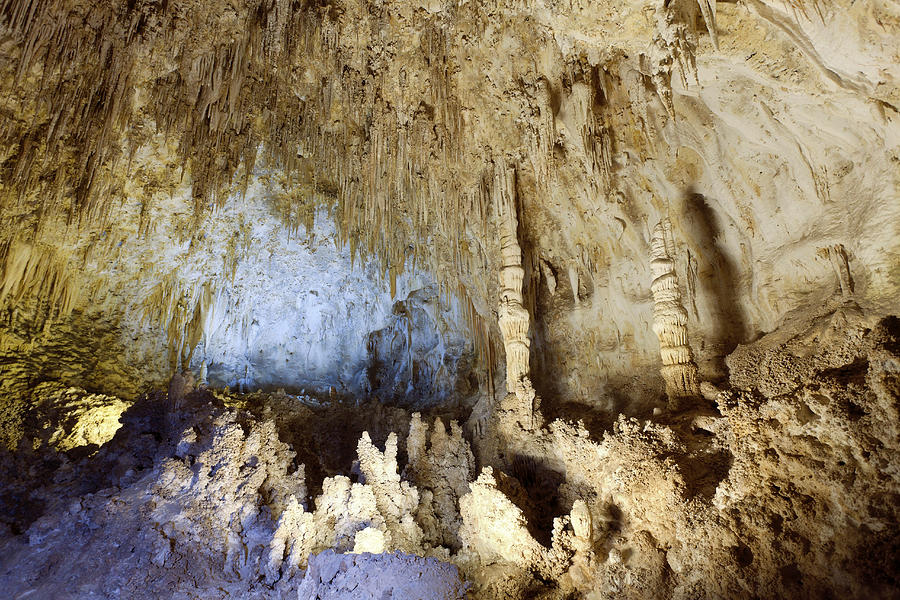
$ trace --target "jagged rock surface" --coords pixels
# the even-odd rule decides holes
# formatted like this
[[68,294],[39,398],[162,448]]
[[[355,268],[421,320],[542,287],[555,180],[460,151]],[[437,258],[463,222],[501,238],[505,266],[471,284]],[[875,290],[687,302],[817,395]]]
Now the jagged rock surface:
[[[606,1],[214,0],[0,0],[0,555],[0,590],[14,597],[245,598],[341,594],[364,581],[383,593],[419,593],[409,578],[423,576],[428,593],[461,594],[453,564],[475,598],[892,598],[898,596],[898,435],[900,248],[900,7],[895,0],[612,0]],[[679,246],[663,251],[652,226],[662,220]],[[672,393],[693,398],[661,412],[667,382]]]
[[[303,2],[179,0],[96,7],[74,0],[5,0],[0,6],[0,84],[7,99],[0,124],[0,208],[0,303],[6,311],[0,360],[22,366],[48,365],[72,385],[110,392],[164,382],[183,359],[207,360],[211,378],[237,384],[361,387],[346,357],[365,356],[365,336],[331,337],[328,320],[392,313],[389,301],[374,309],[351,276],[343,286],[285,285],[310,251],[337,244],[346,264],[373,264],[361,285],[407,295],[403,273],[425,273],[468,326],[446,325],[466,337],[480,366],[482,388],[500,362],[500,336],[493,314],[503,253],[491,219],[504,179],[497,168],[514,169],[525,308],[532,314],[533,382],[555,416],[574,403],[605,412],[608,423],[623,409],[646,416],[660,387],[648,289],[650,228],[666,215],[684,249],[675,260],[702,375],[723,380],[722,358],[799,308],[819,305],[839,287],[867,310],[891,313],[897,295],[900,62],[896,56],[900,11],[893,1],[758,0],[739,2],[641,0],[593,3],[479,1],[462,3],[363,2],[343,0],[323,6]],[[440,379],[442,348],[459,348],[458,339],[444,339],[419,375],[445,390],[455,378]],[[418,370],[376,365],[391,397]],[[282,327],[293,305],[310,319]],[[305,359],[324,333],[328,352]],[[391,324],[373,317],[363,335]]]
[[[612,429],[596,437],[581,425],[557,420],[536,431],[523,429],[519,449],[532,451],[534,463],[512,475],[485,467],[476,478],[470,447],[455,422],[448,433],[440,418],[429,428],[418,413],[411,418],[403,466],[396,434],[385,436],[383,451],[364,433],[356,446],[359,467],[344,466],[358,481],[342,475],[326,477],[315,494],[272,419],[258,420],[242,409],[225,407],[207,390],[187,392],[177,419],[164,413],[164,396],[148,395],[122,414],[123,425],[113,438],[89,455],[43,447],[4,456],[4,505],[42,498],[42,509],[29,516],[5,511],[9,531],[2,542],[2,585],[15,597],[23,593],[76,598],[125,592],[131,597],[208,597],[224,594],[258,597],[310,588],[330,596],[382,564],[384,571],[372,585],[402,588],[414,580],[456,598],[460,589],[445,563],[455,563],[476,598],[566,597],[605,598],[821,597],[830,593],[853,598],[890,597],[900,584],[896,571],[900,482],[892,463],[900,447],[900,320],[868,320],[849,307],[783,327],[783,335],[765,337],[730,357],[734,370],[743,356],[768,356],[763,366],[796,359],[791,349],[812,332],[828,332],[847,341],[839,353],[824,350],[803,356],[806,371],[788,382],[777,368],[765,371],[760,387],[726,387],[716,396],[717,411],[701,407],[653,423],[621,416]],[[561,473],[550,505],[535,497],[540,478],[558,469]],[[324,565],[340,562],[348,570],[336,580]],[[385,553],[396,550],[436,559],[434,563]],[[364,558],[316,557],[330,549]],[[116,569],[99,568],[114,556]],[[45,472],[38,486],[32,477]]]

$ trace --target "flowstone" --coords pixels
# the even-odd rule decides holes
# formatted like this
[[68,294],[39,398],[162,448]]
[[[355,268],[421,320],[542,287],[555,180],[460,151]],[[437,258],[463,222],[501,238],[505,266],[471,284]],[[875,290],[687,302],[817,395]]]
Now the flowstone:
[[470,600],[900,598],[900,321],[900,132],[900,2],[896,0],[540,0],[238,0],[0,0],[0,591],[11,598],[262,599],[355,594],[461,596]]

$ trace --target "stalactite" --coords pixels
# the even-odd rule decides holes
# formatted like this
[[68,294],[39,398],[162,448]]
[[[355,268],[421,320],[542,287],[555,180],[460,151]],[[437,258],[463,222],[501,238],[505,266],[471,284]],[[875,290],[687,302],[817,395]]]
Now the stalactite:
[[[403,122],[381,96],[369,70],[376,59],[369,48],[356,55],[346,52],[342,22],[331,11],[299,7],[288,0],[253,0],[238,9],[224,31],[184,38],[185,18],[191,28],[214,27],[225,21],[210,20],[198,9],[147,3],[91,6],[90,27],[84,27],[84,7],[46,0],[1,0],[0,21],[17,44],[18,53],[10,57],[19,85],[15,114],[35,114],[35,120],[5,119],[0,126],[0,142],[15,152],[5,164],[3,204],[34,202],[40,223],[53,218],[66,205],[68,221],[87,231],[108,213],[108,203],[119,195],[110,181],[128,160],[128,170],[143,137],[130,135],[148,124],[174,143],[184,176],[190,176],[197,223],[210,208],[221,204],[234,176],[239,173],[245,188],[260,151],[272,167],[284,166],[289,178],[300,177],[304,158],[316,158],[315,178],[328,192],[312,199],[338,204],[340,243],[350,245],[353,257],[377,256],[392,286],[401,273],[422,263],[433,268],[441,281],[481,281],[489,261],[474,260],[460,240],[487,235],[486,203],[482,197],[473,216],[462,209],[467,195],[436,170],[472,160],[463,154],[462,117],[456,89],[454,39],[447,15],[431,15],[422,19],[422,54],[408,67],[429,84],[431,96]],[[153,227],[153,198],[142,199],[139,235],[146,235]],[[305,90],[292,74],[308,66],[323,76]],[[289,227],[296,227],[299,209],[280,211]],[[136,104],[136,89],[149,100]],[[155,64],[168,65],[163,72],[153,71]],[[488,336],[473,334],[477,345]]]
[[[283,168],[290,183],[302,182],[305,191],[285,200],[279,214],[293,233],[302,221],[309,231],[317,204],[335,205],[339,244],[348,246],[353,259],[376,257],[393,291],[401,274],[422,265],[465,297],[489,298],[493,291],[484,283],[495,259],[472,241],[490,238],[491,189],[496,192],[488,147],[473,149],[478,126],[466,131],[470,107],[460,100],[461,39],[454,23],[456,7],[449,6],[437,14],[414,14],[418,48],[407,60],[401,86],[408,85],[416,100],[406,105],[385,91],[387,52],[348,38],[371,34],[372,23],[363,22],[354,33],[335,7],[278,0],[249,0],[230,8],[230,18],[206,14],[203,4],[141,2],[88,5],[42,0],[0,0],[0,24],[16,43],[8,61],[18,83],[11,114],[32,114],[32,119],[9,118],[0,123],[0,144],[13,149],[3,168],[4,189],[0,207],[35,203],[34,218],[41,222],[58,217],[64,206],[73,234],[96,227],[111,202],[124,194],[114,182],[155,128],[171,147],[192,190],[196,223],[230,194],[236,176],[245,188],[258,163],[273,169]],[[590,90],[578,111],[583,148],[599,192],[611,187],[613,151],[603,66],[581,55],[568,66],[570,83],[576,80]],[[542,191],[552,190],[553,151],[558,136],[553,82],[535,68],[527,73],[528,101],[538,123],[529,132],[533,176]],[[663,80],[675,59],[690,62],[692,47],[668,9],[659,8],[660,44]],[[196,298],[173,320],[171,310],[157,311],[152,293],[146,313],[178,340],[192,338],[184,331],[196,312]],[[490,363],[492,344],[483,318],[475,313],[471,335],[479,356]],[[142,198],[139,235],[153,230],[154,198]],[[507,354],[527,364],[527,328]],[[235,278],[236,249],[229,249],[226,279]],[[393,7],[377,6],[378,19],[394,19]],[[477,23],[490,20],[480,9],[466,8]],[[474,173],[472,181],[457,181],[447,173]],[[535,10],[532,6],[512,1],[511,10]],[[70,306],[79,298],[59,293]],[[58,282],[53,289],[75,290]]]
[[651,242],[651,268],[652,278],[651,289],[654,300],[654,313],[653,330],[659,339],[662,364],[661,373],[665,381],[667,394],[672,407],[677,409],[680,399],[687,397],[693,397],[699,394],[698,370],[689,344],[686,325],[687,321],[687,313],[682,304],[681,294],[672,256],[674,249],[669,220],[665,219],[655,226]]
[[0,305],[9,304],[19,305],[27,298],[35,298],[48,304],[42,312],[46,314],[68,315],[74,308],[79,298],[78,289],[72,282],[73,273],[65,259],[58,256],[56,252],[52,249],[16,240],[2,249],[4,261],[0,275]]
[[718,50],[718,40],[716,20],[716,0],[698,0],[699,7],[714,47]]
[[579,275],[577,266],[573,264],[569,264],[567,271],[572,291],[574,305],[576,309],[580,307],[581,303],[579,295]]

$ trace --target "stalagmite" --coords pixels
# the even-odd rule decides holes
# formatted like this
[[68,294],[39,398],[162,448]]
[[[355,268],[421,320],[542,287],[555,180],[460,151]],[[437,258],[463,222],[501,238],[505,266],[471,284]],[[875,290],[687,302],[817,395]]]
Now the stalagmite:
[[208,386],[208,366],[206,360],[202,360],[199,377],[199,385],[204,386]]
[[900,0],[643,0],[639,1],[215,0],[0,0],[0,590],[9,598],[211,598],[506,600],[726,598],[891,598],[900,586],[900,232],[900,56]]
[[501,249],[500,285],[499,322],[506,355],[506,385],[508,393],[515,393],[519,381],[529,376],[529,360],[530,340],[528,336],[530,321],[529,315],[523,304],[522,286],[525,272],[522,266],[522,253],[518,241],[518,222],[515,195],[515,169],[501,165],[496,167],[494,179],[494,189],[495,201],[498,211],[498,225]]
[[661,373],[665,381],[667,394],[672,407],[677,407],[680,398],[699,395],[698,371],[688,340],[686,324],[688,315],[682,304],[680,288],[671,255],[674,249],[674,243],[671,239],[670,222],[666,218],[654,228],[651,244],[651,268],[652,278],[651,289],[654,300],[654,319],[652,328],[659,340],[662,363]]
[[494,198],[498,213],[498,225],[501,250],[499,324],[506,354],[506,382],[507,394],[500,406],[501,410],[512,417],[511,422],[530,430],[541,425],[537,417],[539,400],[530,381],[530,315],[524,305],[523,289],[524,271],[522,264],[522,252],[518,240],[518,220],[516,204],[516,173],[514,168],[499,165],[495,167],[494,186]]
[[851,298],[853,294],[853,284],[849,270],[849,263],[847,254],[842,244],[838,244],[827,247],[826,251],[833,268],[838,281],[842,296],[845,300]]

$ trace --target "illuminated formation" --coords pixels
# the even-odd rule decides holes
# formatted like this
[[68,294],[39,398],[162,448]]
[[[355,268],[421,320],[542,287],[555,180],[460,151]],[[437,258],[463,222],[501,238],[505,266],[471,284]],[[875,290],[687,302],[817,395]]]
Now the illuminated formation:
[[500,408],[528,431],[540,425],[535,419],[539,402],[530,380],[530,316],[523,303],[523,282],[525,273],[522,263],[522,253],[518,240],[518,223],[516,197],[516,181],[515,168],[498,165],[495,170],[494,185],[494,201],[497,208],[501,258],[500,277],[500,301],[498,306],[499,324],[506,356],[506,397],[501,401]]
[[0,598],[395,600],[729,600],[899,597],[900,538],[900,7],[898,0],[119,0],[0,0]]
[[665,381],[667,394],[673,407],[677,406],[679,399],[699,395],[698,370],[688,341],[687,326],[687,312],[682,304],[682,299],[673,259],[674,245],[671,234],[671,223],[666,219],[655,226],[651,242],[651,268],[652,278],[651,289],[654,301],[653,322],[653,329],[659,340],[662,363],[661,373]]
[[525,272],[522,266],[522,255],[518,240],[518,222],[516,205],[515,168],[498,166],[495,172],[494,185],[494,196],[498,212],[498,224],[501,252],[500,282],[499,323],[506,355],[506,388],[509,393],[515,393],[520,381],[529,376],[529,359],[530,341],[528,336],[530,323],[530,317],[523,303],[522,287]]

